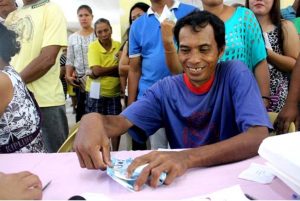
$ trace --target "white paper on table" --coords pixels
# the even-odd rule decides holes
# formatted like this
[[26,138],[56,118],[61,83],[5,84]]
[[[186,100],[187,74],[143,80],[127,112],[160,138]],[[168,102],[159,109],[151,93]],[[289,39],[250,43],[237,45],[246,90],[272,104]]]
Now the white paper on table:
[[166,19],[167,19],[174,22],[175,24],[177,21],[177,19],[174,13],[171,11],[170,10],[167,6],[168,5],[165,5],[162,13],[159,18],[159,22],[161,23]]
[[198,196],[187,198],[181,199],[181,201],[230,201],[234,200],[243,201],[248,201],[249,199],[247,198],[239,185],[234,185],[236,186],[233,186],[223,189],[220,190],[207,195],[202,196]]
[[100,95],[100,83],[98,82],[92,81],[91,83],[89,97],[95,99],[99,99]]
[[251,181],[254,181],[263,184],[267,184],[272,182],[275,176],[272,173],[272,172],[269,167],[262,165],[254,163],[252,163],[249,168],[248,168],[242,172],[240,174],[238,177],[239,178]]

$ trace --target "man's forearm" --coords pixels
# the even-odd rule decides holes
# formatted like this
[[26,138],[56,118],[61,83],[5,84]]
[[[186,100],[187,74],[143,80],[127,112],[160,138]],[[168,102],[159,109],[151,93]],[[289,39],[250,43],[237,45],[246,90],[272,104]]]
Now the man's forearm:
[[116,77],[118,74],[118,65],[114,65],[116,66],[109,67],[93,66],[91,70],[92,70],[92,73],[95,78],[101,77],[104,76],[112,76]]
[[164,49],[166,61],[166,63],[171,73],[177,75],[175,74],[179,74],[183,72],[183,69],[178,57],[177,51],[175,47],[173,42],[169,43],[165,42],[164,45]]
[[252,157],[256,155],[260,144],[264,138],[268,137],[268,131],[266,127],[256,127],[254,128],[250,128],[246,133],[242,133],[236,136],[231,138],[214,144],[202,146],[202,147],[192,149],[184,151],[188,159],[187,163],[189,168],[198,167],[205,167],[223,164],[243,160]]
[[26,66],[24,70],[20,72],[20,74],[23,80],[26,84],[30,83],[40,78],[46,74],[51,68],[55,63],[55,61],[56,59],[41,57],[40,56],[36,58]]
[[109,137],[117,137],[127,132],[130,127],[132,127],[133,124],[124,117],[125,116],[119,115],[104,115],[106,116],[102,116],[103,120],[103,124],[105,129],[108,136]]
[[[40,78],[46,74],[51,68],[55,64],[57,56],[61,48],[61,46],[56,45],[53,45],[42,48],[40,53],[39,56],[32,60],[24,69],[20,74],[22,78],[25,83],[29,83],[34,81]],[[59,74],[57,75],[58,77],[56,78],[59,78]]]

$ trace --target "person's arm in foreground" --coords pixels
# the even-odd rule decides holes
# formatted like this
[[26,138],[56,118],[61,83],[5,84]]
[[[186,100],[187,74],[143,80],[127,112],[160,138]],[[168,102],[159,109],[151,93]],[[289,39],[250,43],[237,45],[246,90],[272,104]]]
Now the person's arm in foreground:
[[[270,97],[270,76],[268,68],[267,61],[264,59],[256,65],[254,72],[255,77],[257,81],[261,94],[264,97]],[[263,99],[265,106],[267,107],[269,106],[269,102],[267,99]]]
[[79,129],[75,139],[73,147],[77,154],[80,164],[82,168],[94,169],[98,169],[105,170],[107,166],[110,166],[110,143],[109,138],[119,136],[125,133],[132,125],[124,116],[120,115],[106,115],[104,116],[98,113],[91,113],[84,115],[81,120]]
[[295,122],[296,130],[299,130],[300,122],[300,116],[298,106],[299,102],[300,84],[300,55],[299,55],[296,63],[294,68],[292,72],[291,80],[288,95],[285,104],[281,111],[279,113],[277,118],[274,123],[274,127],[276,131],[277,134],[287,133],[291,122]]
[[25,68],[20,74],[23,80],[26,84],[30,83],[40,78],[46,74],[51,68],[55,63],[56,61],[57,56],[61,48],[61,46],[56,45],[53,45],[42,48],[42,49],[39,56],[32,60]]
[[[146,181],[150,174],[151,176],[151,186],[156,187],[159,176],[162,172],[167,172],[168,174],[164,184],[170,184],[177,177],[182,175],[188,168],[199,167],[204,167],[227,163],[242,160],[256,155],[259,146],[262,140],[269,135],[266,127],[250,127],[248,131],[224,141],[214,144],[188,150],[177,152],[161,152],[155,151],[135,159],[128,169],[129,176],[135,168],[143,164],[150,163],[144,169],[136,182],[135,190],[139,190]],[[109,137],[119,136],[127,131],[133,124],[122,115],[114,116],[102,116],[96,113],[91,113],[83,117],[78,133],[75,138],[74,147],[80,162],[81,167],[91,169],[106,169],[106,167],[111,165],[109,147]]]
[[183,69],[180,62],[179,61],[176,48],[174,43],[173,34],[173,29],[175,25],[174,22],[167,20],[166,20],[161,23],[162,42],[163,41],[166,63],[169,69],[172,74],[179,74],[183,72]]
[[268,131],[266,127],[250,127],[248,131],[226,140],[213,144],[178,152],[163,152],[155,151],[135,159],[128,169],[129,176],[131,175],[135,168],[143,164],[149,163],[149,165],[144,168],[140,176],[135,183],[135,190],[140,190],[143,184],[147,182],[149,175],[151,175],[150,185],[153,187],[157,186],[160,174],[163,172],[167,172],[167,177],[164,183],[168,185],[172,183],[176,177],[183,175],[187,169],[197,167],[205,167],[233,162],[249,158],[257,155],[258,148],[263,139],[268,136]]
[[11,174],[5,174],[0,172],[0,200],[31,200],[42,199],[42,184],[39,178],[35,175],[29,172],[23,172]]

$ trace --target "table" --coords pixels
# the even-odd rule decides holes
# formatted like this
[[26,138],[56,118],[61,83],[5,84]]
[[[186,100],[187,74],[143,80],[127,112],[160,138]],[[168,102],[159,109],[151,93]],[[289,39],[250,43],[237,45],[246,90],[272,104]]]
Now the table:
[[[291,199],[292,190],[276,177],[271,184],[265,185],[254,182],[243,180],[238,178],[239,173],[249,167],[251,163],[255,162],[263,165],[265,161],[259,156],[246,160],[234,163],[207,168],[196,168],[188,170],[184,175],[178,178],[169,186],[165,185],[155,189],[146,186],[141,192],[131,192],[111,179],[104,171],[81,169],[75,153],[56,153],[54,154],[0,154],[0,172],[10,173],[27,170],[39,175],[42,181],[49,178],[52,180],[51,184],[47,187],[43,193],[43,199],[56,200],[56,199],[65,200],[73,196],[88,192],[93,193],[100,193],[113,199],[124,200],[153,200],[157,199],[172,200],[180,199],[207,194],[236,184],[240,185],[244,193],[246,193],[258,199]],[[119,158],[135,157],[147,153],[144,151],[121,151],[119,152],[112,152],[111,156]]]

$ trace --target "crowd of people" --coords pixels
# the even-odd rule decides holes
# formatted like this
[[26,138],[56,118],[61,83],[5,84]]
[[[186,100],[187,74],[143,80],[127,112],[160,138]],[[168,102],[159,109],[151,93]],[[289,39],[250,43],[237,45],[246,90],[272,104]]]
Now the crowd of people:
[[[109,19],[101,18],[93,23],[93,9],[87,5],[82,5],[77,9],[77,13],[80,29],[67,37],[67,24],[62,10],[55,4],[47,0],[23,0],[24,6],[18,10],[15,0],[0,0],[0,153],[25,153],[57,152],[68,136],[68,123],[65,106],[66,92],[72,97],[76,120],[80,125],[73,145],[81,167],[91,169],[105,169],[111,165],[110,150],[118,152],[121,135],[128,133],[132,139],[132,150],[145,150],[149,139],[151,149],[166,148],[187,149],[179,152],[164,152],[154,151],[135,159],[128,169],[129,176],[137,166],[149,163],[135,183],[135,190],[139,190],[151,173],[151,186],[156,187],[161,172],[168,172],[165,184],[171,184],[177,176],[181,176],[188,168],[212,166],[242,160],[256,155],[259,146],[263,139],[269,136],[269,132],[275,130],[276,134],[287,133],[290,123],[294,123],[299,130],[300,72],[299,40],[300,28],[300,2],[295,0],[292,6],[280,10],[280,0],[246,0],[244,5],[227,5],[221,0],[202,0],[203,10],[176,0],[150,0],[150,5],[140,2],[133,5],[129,12],[129,27],[125,34],[123,45],[112,38],[112,28]],[[38,177],[28,172],[12,174],[0,173],[0,199],[41,199],[41,184]],[[272,126],[267,112],[275,112],[279,115]],[[15,194],[5,189],[17,182],[19,191]],[[121,103],[124,98],[125,108]],[[168,14],[164,13],[167,7]]]

